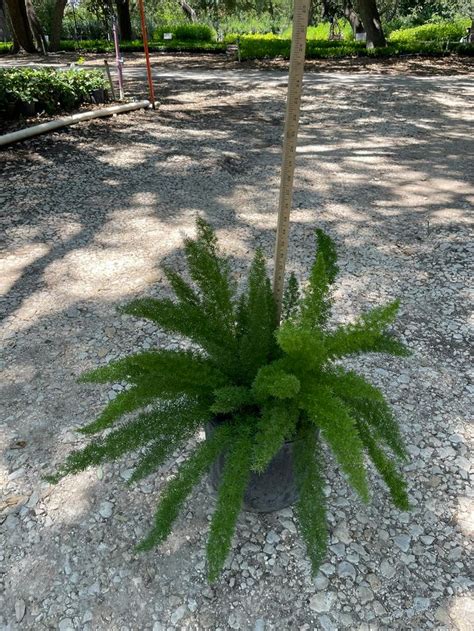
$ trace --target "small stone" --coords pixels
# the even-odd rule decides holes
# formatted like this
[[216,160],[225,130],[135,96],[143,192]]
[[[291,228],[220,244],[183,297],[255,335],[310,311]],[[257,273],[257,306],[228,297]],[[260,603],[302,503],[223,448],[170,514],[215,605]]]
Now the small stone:
[[84,623],[84,624],[92,621],[93,619],[93,615],[91,610],[86,610],[82,618],[82,623]]
[[318,613],[324,613],[330,611],[333,602],[336,595],[332,592],[320,592],[315,594],[311,597],[309,601],[309,605],[310,609]]
[[163,625],[159,622],[155,622],[153,626],[152,631],[164,631],[164,629]]
[[170,619],[172,624],[176,624],[178,621],[182,619],[186,612],[186,606],[182,605],[173,612]]
[[23,467],[14,471],[8,475],[8,480],[11,481],[15,480],[23,476],[25,472],[25,470]]
[[89,586],[88,591],[88,592],[90,595],[99,594],[100,592],[100,585],[99,581],[97,581],[95,582]]
[[272,556],[274,553],[275,555],[275,548],[271,545],[266,543],[263,549],[264,553],[270,556]]
[[424,611],[430,608],[431,602],[429,598],[416,597],[414,600],[414,607],[415,611]]
[[74,626],[72,620],[69,618],[63,618],[59,623],[59,631],[74,631]]
[[435,615],[435,619],[445,624],[450,624],[450,617],[448,611],[442,607],[440,607],[436,610]]
[[328,616],[324,615],[318,618],[318,619],[321,626],[324,631],[337,631],[337,627],[336,627]]
[[369,583],[372,589],[372,590],[376,591],[381,588],[381,583],[377,575],[375,574],[370,574],[366,576],[366,579]]
[[317,577],[314,579],[313,583],[315,587],[318,591],[322,591],[326,589],[329,584],[329,580],[321,573],[319,573]]
[[120,472],[120,476],[123,480],[127,481],[132,477],[134,470],[133,468],[128,468],[130,469],[125,469]]
[[407,535],[397,535],[394,539],[395,544],[404,552],[408,552],[409,548],[410,550],[411,537]]
[[189,610],[192,612],[196,611],[198,605],[195,599],[189,599],[187,605]]
[[335,571],[335,567],[333,564],[329,563],[325,563],[320,566],[320,569],[325,575],[329,576],[333,575]]
[[99,358],[103,358],[107,355],[108,351],[106,348],[103,347],[98,349],[97,354]]
[[297,533],[297,529],[293,521],[289,520],[290,519],[286,519],[282,521],[282,526],[287,530],[293,534],[295,534]]
[[229,616],[228,620],[228,624],[231,629],[235,629],[237,630],[241,628],[240,621],[240,617],[234,613],[233,613]]
[[395,570],[394,566],[390,564],[387,560],[383,560],[380,567],[383,576],[389,579],[393,578],[395,574]]
[[20,599],[15,602],[15,614],[16,620],[19,624],[20,623],[25,615],[26,611],[26,605],[24,600]]
[[266,539],[267,543],[271,544],[275,544],[279,542],[280,540],[280,536],[274,531],[272,530],[267,534]]
[[113,505],[110,501],[105,501],[100,504],[99,510],[99,514],[105,519],[109,519],[112,515],[113,509]]
[[354,566],[350,563],[346,561],[342,561],[344,562],[339,563],[337,571],[338,571],[339,576],[344,577],[348,577],[352,579],[353,580],[355,580],[356,576],[356,571]]
[[265,627],[265,620],[260,618],[255,621],[254,630],[255,631],[264,631]]
[[456,561],[461,559],[462,555],[463,552],[461,547],[456,547],[452,549],[448,555],[448,559],[452,561]]
[[374,595],[371,589],[367,587],[363,586],[361,586],[357,589],[357,593],[361,604],[364,605],[373,600],[374,599]]
[[352,542],[352,538],[349,533],[346,522],[342,522],[342,523],[338,525],[334,532],[335,537],[341,542],[346,545],[350,544]]
[[380,617],[384,615],[387,613],[386,610],[380,602],[376,601],[374,601],[373,606],[372,604],[375,614]]
[[34,491],[36,492],[33,492],[28,501],[26,505],[27,505],[28,508],[35,508],[38,502],[40,497],[40,493],[38,491]]

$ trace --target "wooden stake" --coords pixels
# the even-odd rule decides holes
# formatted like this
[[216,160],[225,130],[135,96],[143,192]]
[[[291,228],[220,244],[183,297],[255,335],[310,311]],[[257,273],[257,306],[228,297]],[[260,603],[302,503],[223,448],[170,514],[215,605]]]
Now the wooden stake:
[[276,241],[273,286],[273,291],[277,307],[278,320],[280,320],[284,285],[284,279],[289,237],[289,224],[293,193],[293,184],[301,99],[306,45],[306,37],[310,4],[310,0],[294,0],[293,25],[289,73],[287,102],[284,133],[278,218]]
[[115,101],[115,91],[113,81],[111,75],[110,68],[107,60],[104,60],[104,63],[109,82],[110,86],[112,100]]

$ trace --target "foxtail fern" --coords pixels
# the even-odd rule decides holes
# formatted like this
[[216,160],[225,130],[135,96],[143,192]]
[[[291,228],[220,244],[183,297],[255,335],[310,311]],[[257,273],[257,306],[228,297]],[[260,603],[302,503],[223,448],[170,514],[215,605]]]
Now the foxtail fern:
[[299,492],[296,514],[315,574],[324,557],[328,538],[324,489],[324,461],[320,443],[327,444],[347,481],[364,502],[370,498],[366,462],[371,461],[385,483],[396,507],[408,509],[406,485],[397,466],[407,457],[399,427],[381,391],[355,372],[344,369],[338,360],[345,356],[370,352],[406,355],[406,348],[387,331],[397,314],[398,301],[365,312],[352,324],[331,329],[328,325],[333,297],[332,287],[338,271],[335,245],[327,234],[316,231],[317,250],[307,286],[301,292],[295,276],[291,274],[284,297],[282,324],[276,321],[276,309],[262,251],[258,250],[251,265],[246,290],[238,294],[227,260],[219,251],[214,231],[203,219],[197,219],[197,238],[184,241],[189,280],[168,267],[164,271],[177,299],[137,299],[121,309],[122,313],[151,320],[162,330],[179,334],[192,343],[192,351],[158,349],[131,355],[82,375],[81,381],[92,383],[126,383],[123,390],[96,419],[81,430],[84,434],[99,434],[83,449],[72,453],[49,479],[54,482],[65,476],[134,451],[141,452],[130,484],[155,472],[176,450],[187,445],[201,427],[212,421],[216,429],[197,445],[162,494],[150,532],[137,548],[147,550],[166,539],[187,498],[218,457],[225,461],[207,547],[209,580],[216,580],[227,558],[250,475],[264,472],[286,441],[292,440],[295,476]]

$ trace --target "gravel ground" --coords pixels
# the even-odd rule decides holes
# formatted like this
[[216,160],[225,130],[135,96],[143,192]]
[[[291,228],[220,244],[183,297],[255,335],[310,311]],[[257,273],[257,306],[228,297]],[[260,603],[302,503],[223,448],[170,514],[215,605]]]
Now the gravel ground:
[[214,503],[205,481],[198,487],[166,544],[151,553],[137,555],[132,547],[149,527],[159,493],[185,454],[180,453],[153,476],[132,489],[123,487],[135,459],[93,469],[51,487],[40,479],[72,449],[84,443],[74,429],[92,418],[117,390],[76,384],[80,372],[132,351],[181,341],[164,337],[154,327],[117,314],[116,307],[134,296],[168,291],[158,267],[162,261],[182,266],[182,235],[192,233],[195,213],[201,213],[217,227],[223,248],[230,254],[236,276],[242,280],[252,252],[259,243],[272,261],[285,90],[283,83],[248,80],[160,82],[163,105],[155,112],[141,112],[89,123],[35,139],[0,154],[2,188],[0,194],[6,243],[3,275],[4,347],[2,452],[0,479],[3,496],[0,506],[2,601],[0,605],[0,629],[116,630],[221,629],[277,630],[344,629],[472,629],[474,622],[469,556],[473,530],[469,451],[473,433],[468,420],[473,391],[469,381],[469,285],[473,255],[469,218],[473,200],[472,84],[467,77],[448,78],[342,76],[307,82],[305,89],[288,267],[303,278],[312,257],[314,226],[326,228],[339,244],[341,272],[336,292],[336,320],[348,321],[362,309],[399,295],[404,300],[396,330],[414,351],[413,357],[401,360],[378,356],[352,362],[386,392],[399,418],[413,460],[405,468],[414,510],[404,515],[393,509],[374,475],[374,501],[368,508],[357,502],[331,463],[327,489],[331,535],[330,551],[318,577],[313,581],[291,509],[267,515],[242,514],[226,571],[214,587],[206,585],[204,554],[207,525]]

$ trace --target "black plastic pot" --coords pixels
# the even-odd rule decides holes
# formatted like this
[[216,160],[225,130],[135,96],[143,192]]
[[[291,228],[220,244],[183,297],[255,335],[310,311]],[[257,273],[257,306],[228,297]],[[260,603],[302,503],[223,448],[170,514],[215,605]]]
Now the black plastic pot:
[[18,103],[16,102],[8,102],[6,105],[6,116],[8,119],[12,119],[17,117],[18,109]]
[[25,116],[35,116],[36,106],[35,102],[22,102],[24,101],[20,102],[20,113]]
[[[293,464],[293,448],[294,442],[286,442],[281,449],[272,460],[267,468],[262,474],[252,473],[244,496],[243,509],[252,512],[270,512],[280,510],[293,504],[298,498],[298,494]],[[225,462],[225,454],[221,454],[212,465],[209,472],[209,480],[214,490],[218,490]],[[205,426],[206,437],[211,436],[217,425],[214,421]]]
[[103,89],[96,89],[91,91],[91,98],[95,104],[104,103],[105,103],[105,90]]

